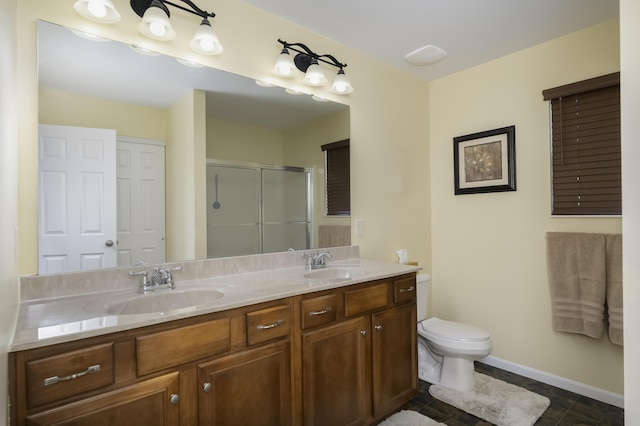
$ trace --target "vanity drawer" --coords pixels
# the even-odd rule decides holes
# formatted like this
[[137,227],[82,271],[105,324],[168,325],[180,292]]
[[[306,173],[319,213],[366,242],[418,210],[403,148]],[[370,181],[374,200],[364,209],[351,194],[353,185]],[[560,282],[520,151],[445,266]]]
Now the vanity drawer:
[[248,313],[246,314],[247,334],[247,345],[253,345],[277,338],[289,336],[291,328],[291,310],[289,305],[278,306]]
[[155,333],[136,338],[137,371],[140,376],[193,361],[229,351],[231,346],[230,339],[230,318],[223,318],[193,325]]
[[356,315],[368,311],[384,307],[388,304],[388,284],[385,282],[355,290],[345,291],[345,317]]
[[302,329],[312,328],[317,326],[331,323],[337,320],[337,294],[330,294],[328,295],[320,296],[304,300],[301,301],[301,319]]
[[109,385],[114,384],[114,348],[111,342],[32,361],[26,362],[27,398],[28,406],[33,407]]
[[398,303],[406,301],[413,300],[416,296],[416,280],[413,276],[394,281],[394,303]]

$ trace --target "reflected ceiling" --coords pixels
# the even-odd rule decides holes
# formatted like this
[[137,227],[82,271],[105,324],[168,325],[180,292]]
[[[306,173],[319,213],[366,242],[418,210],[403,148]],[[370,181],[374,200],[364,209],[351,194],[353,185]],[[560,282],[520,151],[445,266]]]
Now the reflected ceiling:
[[317,102],[307,95],[290,95],[279,87],[261,87],[245,77],[206,67],[192,67],[181,64],[174,58],[162,55],[152,56],[141,54],[122,43],[110,41],[91,41],[80,37],[68,29],[54,24],[39,22],[39,86],[68,92],[154,107],[167,108],[193,88],[207,92],[207,114],[222,119],[274,129],[283,129],[309,122],[346,108],[347,106],[333,102]]

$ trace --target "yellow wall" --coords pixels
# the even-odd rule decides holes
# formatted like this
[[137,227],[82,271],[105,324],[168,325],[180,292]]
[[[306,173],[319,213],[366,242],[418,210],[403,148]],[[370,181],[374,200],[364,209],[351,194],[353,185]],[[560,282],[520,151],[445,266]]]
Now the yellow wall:
[[283,134],[281,130],[260,127],[213,118],[207,118],[207,159],[213,159],[240,162],[247,162],[261,164],[283,165]]
[[[475,324],[490,331],[494,345],[492,354],[501,358],[617,393],[623,393],[623,349],[610,343],[607,337],[597,340],[581,335],[554,332],[552,328],[545,253],[545,231],[621,232],[621,218],[550,218],[550,200],[549,105],[542,100],[541,90],[619,70],[618,21],[614,20],[435,81],[430,84],[431,168],[433,234],[433,303],[435,314],[443,318]],[[516,127],[517,191],[490,194],[454,195],[452,149],[454,137],[511,125]]]
[[147,107],[85,96],[48,89],[39,89],[39,123],[85,127],[115,129],[118,136],[136,137],[163,141],[167,141],[167,126],[168,114],[167,110]]

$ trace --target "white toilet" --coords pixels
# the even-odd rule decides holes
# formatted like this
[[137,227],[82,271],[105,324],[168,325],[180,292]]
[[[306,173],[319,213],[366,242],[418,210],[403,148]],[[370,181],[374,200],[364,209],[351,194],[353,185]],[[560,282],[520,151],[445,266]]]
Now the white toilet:
[[419,379],[434,384],[439,384],[462,392],[471,391],[475,387],[474,361],[482,358],[490,354],[492,347],[492,343],[488,332],[480,328],[460,323],[444,320],[434,317],[427,319],[428,313],[428,299],[431,282],[429,274],[417,274],[418,348],[418,361]]

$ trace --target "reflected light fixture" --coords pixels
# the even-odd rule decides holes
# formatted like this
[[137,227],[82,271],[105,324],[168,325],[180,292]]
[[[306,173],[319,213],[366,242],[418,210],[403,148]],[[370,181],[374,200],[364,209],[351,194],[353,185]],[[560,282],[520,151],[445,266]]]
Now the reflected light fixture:
[[[330,91],[336,94],[345,95],[353,92],[353,88],[350,83],[345,74],[344,69],[347,65],[340,62],[333,56],[328,54],[320,55],[314,52],[305,45],[301,43],[291,43],[278,39],[278,42],[282,44],[283,48],[275,63],[272,73],[277,76],[285,78],[290,78],[294,77],[298,74],[298,70],[305,73],[303,84],[316,87],[326,85],[327,79],[323,70],[320,66],[320,62],[326,64],[333,66],[339,69],[337,74],[331,86]],[[297,53],[293,58],[289,53],[289,49]]]
[[[155,40],[166,41],[175,39],[176,35],[170,23],[170,13],[168,5],[195,15],[202,19],[189,45],[192,50],[205,55],[216,55],[222,52],[223,48],[211,26],[209,19],[215,17],[215,13],[208,12],[200,8],[190,0],[178,0],[174,2],[166,0],[130,0],[130,4],[135,13],[142,18],[137,27],[140,33]],[[86,18],[97,22],[110,24],[120,22],[120,15],[111,0],[77,0],[74,4],[74,9],[81,15]]]
[[170,20],[170,12],[168,6],[171,6],[198,16],[202,19],[189,45],[191,49],[201,54],[208,55],[216,55],[222,52],[223,48],[212,28],[209,18],[216,17],[215,13],[211,13],[199,8],[196,4],[189,0],[180,0],[184,5],[165,0],[130,0],[130,4],[135,13],[142,18],[138,26],[139,32],[148,37],[156,40],[167,41],[175,39],[176,34],[171,25]]
[[90,20],[101,23],[106,23],[108,24],[120,22],[120,15],[113,4],[112,0],[77,0],[74,4],[74,9],[82,16]]

